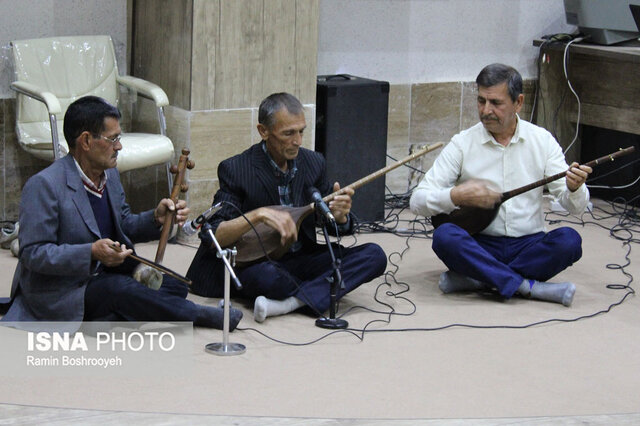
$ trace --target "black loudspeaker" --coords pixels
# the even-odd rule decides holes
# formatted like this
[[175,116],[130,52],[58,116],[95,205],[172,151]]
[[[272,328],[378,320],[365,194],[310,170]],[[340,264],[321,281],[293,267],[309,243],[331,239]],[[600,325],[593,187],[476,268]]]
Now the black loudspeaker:
[[[619,197],[617,201],[630,203],[631,205],[640,206],[640,182],[627,186],[640,177],[640,136],[633,134],[585,125],[581,125],[581,164],[613,152],[621,148],[626,148],[630,146],[635,146],[635,150],[632,154],[619,158],[612,162],[606,162],[596,166],[587,181],[591,195],[603,199],[612,201]],[[598,188],[593,186],[622,187],[627,187],[618,189]]]
[[[346,186],[386,166],[389,83],[342,74],[339,75],[318,76],[316,98],[316,127],[315,150],[322,153],[326,158],[328,179],[332,182],[338,181],[341,186]],[[384,175],[357,189],[352,201],[352,211],[360,221],[375,221],[384,219],[385,180]]]

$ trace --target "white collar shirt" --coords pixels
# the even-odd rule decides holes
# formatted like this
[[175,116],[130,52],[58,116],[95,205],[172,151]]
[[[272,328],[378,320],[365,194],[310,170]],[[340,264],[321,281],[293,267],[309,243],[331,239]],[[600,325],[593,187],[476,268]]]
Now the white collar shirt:
[[[522,120],[518,116],[516,130],[510,142],[506,147],[498,143],[492,135],[480,123],[454,136],[436,159],[433,165],[413,192],[410,203],[412,212],[429,217],[441,213],[450,213],[456,208],[449,195],[453,187],[471,179],[484,179],[491,188],[499,192],[504,192],[525,186],[568,169],[563,153],[558,143],[547,130]],[[509,199],[501,204],[497,217],[482,233],[487,235],[517,237],[544,231],[543,202],[543,187],[541,186]],[[573,193],[567,188],[565,177],[546,184],[549,191],[567,211],[575,215],[583,212],[589,200],[589,194],[585,184]]]
[[99,186],[97,188],[95,185],[87,175],[85,174],[77,160],[76,160],[74,156],[74,162],[80,175],[82,181],[87,192],[99,198],[101,198],[105,189],[107,180],[107,174],[103,172]]

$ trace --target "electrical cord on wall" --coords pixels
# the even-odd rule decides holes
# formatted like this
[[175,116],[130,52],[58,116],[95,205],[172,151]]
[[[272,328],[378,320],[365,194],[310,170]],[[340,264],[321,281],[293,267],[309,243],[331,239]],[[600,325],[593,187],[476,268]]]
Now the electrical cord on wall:
[[564,74],[568,87],[575,97],[577,102],[577,111],[576,128],[574,138],[564,151],[563,154],[567,155],[566,154],[569,150],[574,145],[578,138],[580,121],[581,115],[581,102],[579,97],[572,85],[568,76],[568,57],[569,47],[574,43],[580,42],[589,37],[587,36],[583,36],[581,37],[577,37],[568,42],[565,47],[563,57],[563,68]]
[[565,44],[563,51],[563,72],[567,85],[561,96],[552,118],[553,122],[549,131],[557,138],[557,120],[560,109],[564,103],[567,87],[576,98],[578,106],[576,128],[574,137],[563,153],[566,154],[569,150],[576,142],[579,134],[579,127],[581,115],[581,102],[579,97],[572,85],[568,75],[569,53],[569,49],[572,44],[581,42],[588,39],[589,35],[560,33],[558,34],[546,35],[542,37],[544,40],[540,47],[536,65],[538,81],[536,88],[530,121],[533,122],[534,114],[537,104],[538,97],[539,97],[543,115],[545,107],[543,94],[540,89],[541,65],[547,58],[547,54],[543,52],[544,48],[550,44],[561,43]]

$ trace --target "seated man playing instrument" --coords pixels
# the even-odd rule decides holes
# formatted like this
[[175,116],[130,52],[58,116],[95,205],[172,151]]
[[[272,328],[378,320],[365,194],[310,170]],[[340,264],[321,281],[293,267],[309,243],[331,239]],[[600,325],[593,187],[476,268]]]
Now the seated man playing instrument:
[[[133,243],[157,239],[171,212],[175,211],[177,223],[183,223],[190,211],[182,199],[175,204],[170,198],[162,199],[155,209],[136,214],[131,212],[116,168],[118,153],[122,148],[120,141],[119,111],[102,98],[87,96],[74,101],[67,109],[64,119],[64,135],[69,147],[69,153],[29,179],[23,188],[20,206],[19,260],[12,285],[10,308],[2,320],[15,322],[30,321],[189,321],[196,325],[221,329],[223,324],[223,311],[217,307],[197,305],[185,299],[188,292],[186,284],[171,276],[165,275],[159,290],[152,290],[134,279],[131,274],[137,263],[131,258]],[[230,315],[230,329],[235,328],[243,313],[233,309]]]
[[[232,295],[254,300],[254,319],[260,323],[270,316],[285,314],[307,305],[319,316],[330,307],[329,280],[332,274],[332,264],[328,248],[316,243],[316,224],[312,214],[302,221],[299,232],[291,214],[284,209],[275,209],[268,206],[298,207],[311,204],[310,188],[317,188],[322,195],[341,189],[337,182],[332,186],[326,176],[325,160],[321,154],[302,148],[302,137],[306,124],[303,107],[298,99],[287,93],[275,93],[264,99],[260,105],[257,129],[263,140],[242,153],[220,163],[218,170],[220,188],[215,195],[213,203],[223,202],[222,207],[209,221],[221,247],[232,247],[251,227],[240,212],[254,225],[263,224],[279,232],[281,246],[290,246],[287,252],[278,260],[266,260],[236,268],[236,274],[243,287],[240,291],[232,288]],[[350,248],[334,245],[336,254],[341,260],[341,270],[344,287],[338,290],[338,299],[361,285],[381,275],[386,267],[386,255],[377,244],[369,243]],[[210,246],[202,242],[186,275],[193,281],[192,292],[211,297],[223,297],[224,265]],[[328,205],[335,218],[338,232],[342,234],[352,232],[354,218],[349,214],[354,189],[346,187]]]
[[566,178],[547,183],[548,190],[566,210],[573,214],[580,214],[588,204],[589,195],[585,182],[592,168],[577,163],[567,166],[559,144],[548,131],[523,120],[518,115],[524,101],[521,76],[514,68],[501,64],[491,64],[482,70],[476,80],[478,89],[477,104],[480,123],[454,136],[437,158],[411,196],[410,205],[414,213],[430,217],[444,213],[449,214],[461,207],[469,206],[490,209],[499,206],[495,219],[481,232],[473,235],[456,224],[445,223],[437,227],[433,235],[433,250],[449,269],[440,276],[439,287],[445,293],[460,291],[478,291],[495,288],[506,299],[515,295],[570,305],[576,290],[573,283],[550,283],[546,281],[579,260],[582,254],[580,235],[573,228],[563,227],[545,233],[543,215],[543,187],[531,190],[500,204],[502,191],[514,189],[555,174],[566,172]]

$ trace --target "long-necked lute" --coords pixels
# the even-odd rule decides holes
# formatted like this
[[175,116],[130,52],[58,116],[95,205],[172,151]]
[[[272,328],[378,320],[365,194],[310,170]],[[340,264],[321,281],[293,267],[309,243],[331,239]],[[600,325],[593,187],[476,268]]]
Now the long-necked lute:
[[[494,220],[498,213],[501,204],[513,197],[561,178],[565,177],[567,172],[565,171],[513,190],[501,193],[501,200],[490,209],[486,209],[478,207],[463,206],[449,214],[439,214],[431,217],[432,225],[436,228],[444,223],[452,223],[457,225],[466,230],[470,234],[474,234],[482,231]],[[605,162],[612,161],[619,157],[632,153],[636,148],[632,146],[591,161],[585,164],[592,168]]]
[[[242,267],[265,258],[265,250],[270,259],[277,259],[284,255],[290,247],[290,245],[285,246],[281,245],[280,238],[278,231],[262,223],[254,225],[256,232],[251,230],[242,235],[234,244],[237,250],[236,264]],[[395,163],[385,167],[335,192],[323,197],[323,201],[328,204],[333,198],[342,193],[347,188],[356,189],[382,176],[400,166],[432,151],[443,146],[443,142],[439,142],[420,150]],[[314,211],[314,203],[299,207],[288,207],[277,205],[267,207],[278,210],[283,210],[289,213],[296,224],[298,231],[303,220]]]

